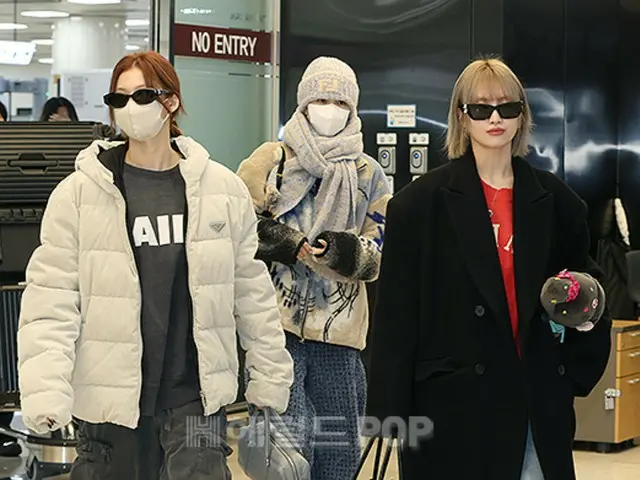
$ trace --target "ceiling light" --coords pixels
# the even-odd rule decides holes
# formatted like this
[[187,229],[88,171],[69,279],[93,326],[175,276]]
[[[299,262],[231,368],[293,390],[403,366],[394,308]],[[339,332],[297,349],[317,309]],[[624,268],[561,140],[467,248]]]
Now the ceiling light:
[[38,60],[39,63],[44,64],[53,64],[53,58],[42,58]]
[[126,26],[131,27],[140,27],[149,26],[149,20],[137,19],[130,19],[125,22]]
[[50,46],[53,45],[54,41],[53,39],[35,39],[30,42],[36,45],[46,46]]
[[136,45],[126,45],[125,49],[128,51],[136,51],[140,49],[140,47]]
[[14,23],[0,23],[0,30],[23,30],[28,28],[27,25]]
[[21,12],[21,16],[27,17],[38,18],[67,18],[70,14],[66,12],[58,11],[24,11],[26,12]]
[[76,4],[89,5],[99,5],[120,4],[122,0],[67,0],[68,3]]

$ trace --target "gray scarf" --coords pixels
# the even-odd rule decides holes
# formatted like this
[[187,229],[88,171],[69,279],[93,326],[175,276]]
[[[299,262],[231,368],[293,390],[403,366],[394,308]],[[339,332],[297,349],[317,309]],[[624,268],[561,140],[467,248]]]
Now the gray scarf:
[[295,152],[295,157],[285,163],[281,188],[275,215],[277,217],[295,208],[308,193],[319,178],[321,182],[314,203],[314,218],[310,219],[312,227],[309,232],[304,232],[310,242],[314,242],[318,235],[325,231],[356,231],[356,210],[358,187],[358,180],[356,163],[363,153],[363,143],[360,118],[352,112],[350,119],[344,130],[334,137],[322,137],[313,130],[304,114],[299,109],[285,126],[283,141]]

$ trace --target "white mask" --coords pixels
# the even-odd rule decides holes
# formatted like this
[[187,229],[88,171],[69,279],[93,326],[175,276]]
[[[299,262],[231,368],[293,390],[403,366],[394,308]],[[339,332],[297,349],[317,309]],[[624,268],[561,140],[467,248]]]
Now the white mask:
[[139,105],[131,99],[124,108],[113,110],[116,124],[126,136],[133,140],[140,141],[145,141],[154,138],[160,131],[169,117],[169,115],[163,115],[166,109],[157,100],[147,105]]
[[349,118],[350,111],[333,104],[326,104],[322,105],[314,104],[309,104],[308,109],[309,121],[318,134],[328,137],[332,137],[336,135],[344,129]]

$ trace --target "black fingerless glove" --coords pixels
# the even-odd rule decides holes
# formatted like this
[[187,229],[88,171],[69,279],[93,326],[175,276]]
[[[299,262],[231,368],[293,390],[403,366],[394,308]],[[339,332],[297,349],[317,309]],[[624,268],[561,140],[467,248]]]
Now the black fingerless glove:
[[276,262],[288,265],[294,265],[297,261],[297,256],[301,248],[306,241],[306,237],[300,232],[271,218],[261,217],[258,223],[258,229],[259,245],[256,258],[265,262]]
[[[316,240],[324,240],[327,244],[325,251],[320,255],[316,256],[318,260],[325,264],[330,268],[341,275],[350,278],[356,275],[358,267],[358,260],[361,256],[361,242],[359,236],[344,232],[332,232],[328,231],[320,234]],[[315,247],[321,247],[320,243],[316,241]]]

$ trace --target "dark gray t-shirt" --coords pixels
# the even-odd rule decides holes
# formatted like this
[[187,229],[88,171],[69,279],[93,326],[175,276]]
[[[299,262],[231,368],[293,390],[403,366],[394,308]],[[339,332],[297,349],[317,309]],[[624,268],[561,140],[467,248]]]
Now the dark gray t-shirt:
[[127,219],[130,237],[138,269],[142,293],[143,385],[140,403],[142,415],[153,415],[160,410],[178,407],[200,398],[196,352],[193,336],[192,306],[188,286],[188,273],[185,248],[185,241],[187,213],[184,181],[178,167],[165,171],[149,171],[125,164],[123,173],[127,204]]

